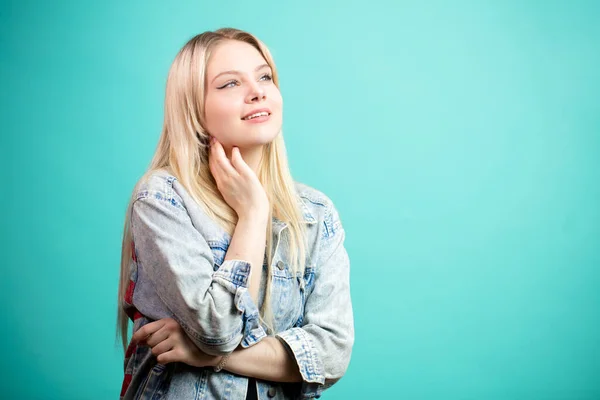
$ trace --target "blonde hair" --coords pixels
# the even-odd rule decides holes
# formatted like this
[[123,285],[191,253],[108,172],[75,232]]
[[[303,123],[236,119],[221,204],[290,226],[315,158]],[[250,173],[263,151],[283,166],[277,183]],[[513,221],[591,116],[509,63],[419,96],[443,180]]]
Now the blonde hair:
[[[190,39],[176,55],[169,72],[166,87],[163,128],[154,156],[148,169],[140,181],[151,175],[153,171],[164,168],[174,175],[200,206],[229,233],[233,234],[238,215],[224,200],[208,167],[209,133],[204,129],[205,95],[205,86],[207,63],[215,46],[224,41],[235,40],[250,44],[258,50],[271,68],[274,84],[279,88],[278,76],[273,59],[267,47],[257,38],[251,34],[237,29],[223,28],[218,30],[204,32]],[[302,214],[294,182],[290,173],[282,133],[280,132],[274,140],[263,147],[262,161],[256,173],[266,192],[271,206],[267,235],[266,252],[269,277],[272,271],[272,216],[287,223],[290,262],[293,273],[304,274],[306,246]],[[124,310],[124,298],[130,279],[132,240],[129,228],[133,196],[127,208],[123,234],[120,277],[118,293],[117,339],[121,337],[123,348],[127,347],[129,319]],[[270,304],[270,277],[267,281],[264,301],[260,311],[263,323],[273,332],[273,316]]]

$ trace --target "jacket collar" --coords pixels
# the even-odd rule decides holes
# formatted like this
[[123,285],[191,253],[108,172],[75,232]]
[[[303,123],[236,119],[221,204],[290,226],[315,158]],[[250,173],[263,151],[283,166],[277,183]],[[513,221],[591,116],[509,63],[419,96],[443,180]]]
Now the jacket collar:
[[318,222],[316,220],[310,211],[306,203],[301,199],[299,201],[301,205],[301,209],[303,214],[304,220],[305,223],[310,224]]
[[[318,222],[313,215],[305,202],[301,199],[299,199],[300,210],[301,210],[303,217],[302,223],[309,224],[313,224]],[[289,225],[287,223],[280,220],[273,216],[273,232],[278,234]]]

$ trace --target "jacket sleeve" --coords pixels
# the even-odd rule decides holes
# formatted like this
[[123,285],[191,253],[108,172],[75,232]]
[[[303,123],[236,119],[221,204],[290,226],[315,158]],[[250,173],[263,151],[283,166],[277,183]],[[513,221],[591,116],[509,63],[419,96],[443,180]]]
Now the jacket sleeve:
[[135,200],[131,212],[131,229],[136,251],[138,267],[142,269],[153,285],[160,299],[172,313],[174,318],[198,347],[207,354],[222,355],[231,352],[241,343],[246,347],[256,343],[267,335],[259,322],[259,312],[248,291],[250,264],[241,260],[226,260],[215,273],[213,266],[213,255],[207,241],[193,225],[188,213],[178,200],[159,195],[147,195]]
[[345,373],[349,364],[354,340],[354,326],[349,281],[349,259],[344,246],[345,233],[333,204],[331,210],[324,222],[324,229],[320,245],[321,249],[315,268],[314,288],[306,300],[302,326],[292,328],[277,334],[278,338],[286,344],[296,360],[303,379],[301,387],[301,398],[319,397],[321,393],[339,380]]

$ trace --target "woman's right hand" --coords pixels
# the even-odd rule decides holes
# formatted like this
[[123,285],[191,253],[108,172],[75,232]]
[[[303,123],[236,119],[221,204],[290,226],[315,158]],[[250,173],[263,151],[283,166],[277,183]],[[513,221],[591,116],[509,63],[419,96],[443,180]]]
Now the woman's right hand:
[[224,149],[221,143],[213,137],[211,140],[209,159],[209,168],[215,179],[218,189],[227,203],[237,214],[240,219],[258,215],[261,216],[267,216],[269,211],[269,201],[263,186],[254,172],[244,161],[238,147],[233,147],[231,162],[227,157]]

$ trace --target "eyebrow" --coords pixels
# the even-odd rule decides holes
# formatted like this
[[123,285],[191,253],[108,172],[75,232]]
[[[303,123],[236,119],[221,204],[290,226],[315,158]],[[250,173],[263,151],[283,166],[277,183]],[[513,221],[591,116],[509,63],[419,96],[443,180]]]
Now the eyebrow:
[[[241,74],[241,72],[237,70],[227,70],[229,71],[224,71],[218,74],[213,78],[212,82],[214,82],[219,76],[227,74]],[[265,67],[270,67],[270,65],[265,63],[255,68],[255,72],[256,72]]]

